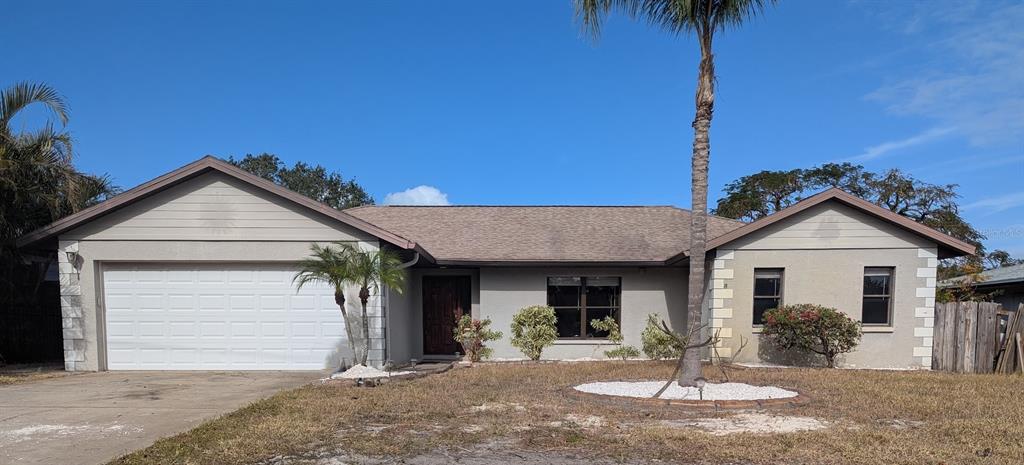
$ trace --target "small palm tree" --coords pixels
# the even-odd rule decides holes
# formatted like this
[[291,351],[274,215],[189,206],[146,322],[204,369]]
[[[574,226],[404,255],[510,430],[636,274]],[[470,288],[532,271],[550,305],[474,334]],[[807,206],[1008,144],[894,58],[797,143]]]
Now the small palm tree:
[[[576,13],[584,28],[596,38],[600,34],[602,19],[614,9],[675,34],[693,32],[697,37],[701,55],[698,71],[697,88],[695,97],[696,114],[692,124],[694,131],[692,150],[691,196],[692,200],[690,238],[688,292],[688,320],[693,327],[700,325],[704,292],[704,269],[706,250],[706,238],[708,175],[710,148],[709,136],[714,104],[715,65],[712,45],[715,33],[730,27],[738,27],[746,20],[762,11],[769,4],[774,4],[777,0],[574,0]],[[686,353],[679,379],[679,385],[694,385],[701,375],[700,354],[694,350]]]
[[396,253],[389,250],[378,249],[373,251],[364,251],[351,244],[342,244],[349,259],[350,278],[359,288],[359,297],[361,305],[362,336],[367,348],[361,354],[360,363],[366,364],[369,346],[369,324],[367,312],[367,306],[371,293],[377,293],[381,286],[386,286],[398,293],[402,293],[405,279],[405,275],[402,269],[402,262]]
[[[372,292],[378,291],[381,286],[386,286],[399,293],[403,292],[404,276],[401,259],[393,252],[386,250],[365,251],[352,244],[339,242],[332,246],[321,246],[315,243],[311,247],[312,256],[299,262],[299,270],[292,280],[299,289],[310,283],[324,283],[333,287],[336,304],[340,307],[345,323],[346,334],[357,363],[366,365],[369,349],[369,324],[367,314],[367,305]],[[346,310],[345,288],[350,285],[358,286],[361,305],[360,325],[361,330],[359,339],[353,338],[353,328],[356,322]]]

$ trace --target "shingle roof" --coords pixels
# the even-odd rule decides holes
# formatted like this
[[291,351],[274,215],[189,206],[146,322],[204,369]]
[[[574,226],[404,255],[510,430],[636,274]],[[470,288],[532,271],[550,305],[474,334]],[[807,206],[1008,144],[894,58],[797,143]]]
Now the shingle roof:
[[[688,249],[690,212],[670,206],[366,206],[345,210],[349,214],[374,225],[415,241],[429,251],[439,263],[484,262],[644,263],[662,263]],[[708,235],[711,239],[745,224],[735,220],[708,216]]]
[[[1015,265],[998,268],[981,272],[982,279],[975,284],[978,286],[984,286],[1013,283],[1024,282],[1024,264],[1020,265]],[[949,287],[969,277],[966,275],[952,278],[943,281],[939,283],[939,287]]]

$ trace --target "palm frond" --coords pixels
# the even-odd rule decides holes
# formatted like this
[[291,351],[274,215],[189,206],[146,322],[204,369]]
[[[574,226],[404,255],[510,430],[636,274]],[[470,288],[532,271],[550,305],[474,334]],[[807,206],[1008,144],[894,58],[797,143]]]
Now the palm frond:
[[402,294],[405,281],[405,274],[401,267],[402,261],[395,252],[388,250],[363,250],[353,243],[340,242],[327,246],[311,245],[311,257],[300,261],[299,272],[293,277],[293,283],[300,287],[313,282],[325,283],[333,286],[337,289],[343,289],[346,284],[350,283],[364,289],[376,292],[383,285]]
[[321,283],[334,287],[336,292],[342,292],[346,282],[351,281],[350,269],[346,252],[330,246],[321,246],[315,243],[311,247],[311,257],[299,261],[298,271],[293,278],[293,283],[300,289],[308,284]]
[[349,260],[350,274],[353,280],[361,287],[375,292],[379,290],[382,285],[391,288],[400,294],[403,290],[405,274],[401,269],[401,260],[395,252],[385,249],[369,250],[362,250],[357,246],[350,243],[343,243],[338,246],[345,251]]
[[39,103],[44,105],[60,120],[62,125],[67,123],[69,115],[69,109],[64,100],[54,88],[42,83],[36,83],[20,82],[0,91],[0,133],[9,134],[8,123],[19,111],[32,104]]
[[376,254],[377,258],[379,274],[377,279],[381,285],[385,286],[399,294],[403,294],[405,284],[406,274],[402,267],[402,262],[400,256],[396,253],[390,250],[379,250]]
[[69,198],[69,205],[72,214],[73,213],[89,207],[106,200],[120,193],[122,189],[114,184],[111,177],[107,174],[99,175],[92,175],[78,172],[78,187],[74,196]]
[[595,38],[599,36],[605,18],[613,11],[618,11],[634,19],[642,21],[671,33],[681,33],[691,31],[704,32],[712,32],[731,26],[738,26],[745,20],[762,12],[767,6],[777,3],[777,0],[574,0],[575,15],[583,30]]

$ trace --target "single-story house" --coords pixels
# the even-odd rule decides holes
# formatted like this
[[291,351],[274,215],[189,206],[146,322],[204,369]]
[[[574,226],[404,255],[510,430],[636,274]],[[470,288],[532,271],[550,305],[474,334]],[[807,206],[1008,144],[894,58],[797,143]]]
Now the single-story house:
[[[467,313],[490,320],[506,337],[492,343],[495,359],[523,357],[508,341],[511,316],[524,305],[549,304],[557,310],[559,340],[544,352],[545,359],[601,358],[609,343],[586,322],[609,314],[619,319],[626,344],[638,346],[649,313],[680,329],[686,328],[689,212],[675,207],[585,206],[368,206],[338,211],[208,156],[20,238],[20,246],[58,252],[65,361],[67,370],[299,370],[332,368],[349,355],[342,319],[328,286],[309,286],[297,291],[292,282],[296,261],[308,256],[310,244],[349,241],[366,249],[393,248],[406,259],[408,281],[403,292],[384,288],[370,300],[372,364],[455,357],[458,347],[451,338],[455,316]],[[736,361],[774,361],[779,355],[757,344],[762,311],[784,303],[815,303],[835,307],[864,322],[863,343],[842,362],[855,367],[928,368],[930,358],[937,259],[973,253],[975,247],[833,188],[753,223],[709,217],[707,324],[721,330],[720,355],[729,356],[744,339],[750,342]],[[353,289],[347,304],[356,312],[359,304]]]
[[978,293],[986,295],[985,300],[1000,303],[1003,308],[1016,311],[1024,302],[1024,264],[1019,264],[982,271],[979,275],[969,275],[954,277],[939,283],[939,288],[953,288],[962,286],[965,280]]

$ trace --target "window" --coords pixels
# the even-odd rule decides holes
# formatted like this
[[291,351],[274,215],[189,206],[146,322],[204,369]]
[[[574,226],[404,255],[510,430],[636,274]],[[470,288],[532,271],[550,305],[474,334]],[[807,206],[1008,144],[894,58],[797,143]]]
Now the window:
[[784,269],[778,268],[772,269],[754,269],[753,320],[753,325],[759,325],[763,324],[764,313],[769,310],[778,308],[781,304],[782,298],[783,274]]
[[607,332],[597,331],[591,327],[589,322],[594,319],[602,319],[609,315],[618,320],[620,311],[621,279],[617,277],[548,277],[548,305],[555,309],[557,320],[557,330],[559,338],[607,338]]
[[893,268],[889,267],[867,267],[864,272],[863,287],[862,323],[868,325],[889,325],[891,316]]

